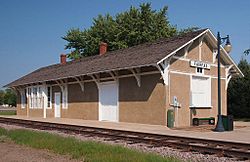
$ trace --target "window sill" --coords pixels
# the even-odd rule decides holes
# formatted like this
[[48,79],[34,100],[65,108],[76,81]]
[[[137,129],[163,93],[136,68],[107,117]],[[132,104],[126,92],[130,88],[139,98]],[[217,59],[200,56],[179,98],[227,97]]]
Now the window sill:
[[189,106],[190,109],[212,109],[214,107],[210,106]]

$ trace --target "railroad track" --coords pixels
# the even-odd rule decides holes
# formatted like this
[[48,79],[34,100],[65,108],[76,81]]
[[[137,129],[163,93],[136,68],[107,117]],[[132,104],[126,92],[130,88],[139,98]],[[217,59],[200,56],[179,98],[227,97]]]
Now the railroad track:
[[39,129],[44,130],[55,130],[67,133],[74,133],[92,136],[96,136],[101,137],[108,138],[111,140],[122,140],[131,143],[145,143],[153,146],[154,147],[158,147],[165,146],[183,150],[188,151],[192,151],[201,153],[206,154],[215,154],[218,156],[223,156],[235,158],[242,160],[250,160],[250,144],[235,142],[220,141],[207,139],[201,139],[186,137],[182,137],[167,135],[162,135],[150,133],[146,133],[129,131],[118,130],[103,128],[99,128],[88,126],[82,126],[65,124],[44,122],[42,121],[34,121],[22,119],[16,119],[10,118],[0,117],[0,123],[12,125],[16,125],[24,127]]

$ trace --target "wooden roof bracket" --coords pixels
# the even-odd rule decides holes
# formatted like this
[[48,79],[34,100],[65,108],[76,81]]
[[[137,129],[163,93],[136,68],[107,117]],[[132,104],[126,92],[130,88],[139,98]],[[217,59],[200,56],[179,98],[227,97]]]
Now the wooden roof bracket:
[[66,81],[64,80],[55,80],[55,81],[58,85],[60,88],[63,93],[65,89],[65,87]]
[[78,84],[80,85],[82,92],[84,92],[84,85],[83,78],[81,77],[77,78],[79,77],[75,77],[75,79],[76,79]]
[[228,66],[227,66],[225,70],[226,78],[226,90],[228,87],[228,85],[232,77],[232,73],[229,71],[232,69],[234,65],[233,64]]
[[26,93],[25,95],[25,88],[27,87],[23,86],[17,86],[15,87],[10,87],[10,89],[11,89],[16,93],[24,94],[27,98],[28,97]]
[[136,80],[138,87],[141,87],[141,80],[140,69],[138,68],[134,69],[130,69],[130,70],[134,76]]
[[97,75],[91,74],[93,75],[89,75],[93,80],[96,84],[97,86],[98,87],[99,87],[100,77]]
[[109,74],[115,82],[116,81],[118,80],[118,73],[115,71],[110,71]]
[[168,80],[169,68],[170,62],[172,58],[174,55],[172,55],[172,56],[164,60],[160,63],[159,63],[157,67],[161,73],[165,86],[166,84],[167,86],[169,81]]
[[10,89],[12,89],[15,93],[19,93],[17,92],[21,93],[21,92],[20,88],[16,87],[10,87]]

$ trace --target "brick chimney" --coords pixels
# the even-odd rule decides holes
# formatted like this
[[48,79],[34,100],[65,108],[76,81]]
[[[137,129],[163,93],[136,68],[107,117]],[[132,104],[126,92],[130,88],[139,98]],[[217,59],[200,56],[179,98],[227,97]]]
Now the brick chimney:
[[62,64],[66,64],[67,60],[66,62],[67,57],[66,54],[61,54],[60,57],[60,63]]
[[99,48],[99,54],[102,55],[106,53],[107,52],[107,48],[108,44],[103,42],[101,42]]

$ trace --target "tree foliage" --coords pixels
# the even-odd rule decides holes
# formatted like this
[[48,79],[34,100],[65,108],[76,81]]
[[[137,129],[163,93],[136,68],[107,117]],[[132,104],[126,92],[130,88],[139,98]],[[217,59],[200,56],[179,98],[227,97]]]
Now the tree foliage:
[[16,99],[17,97],[14,91],[10,89],[6,89],[5,91],[1,90],[0,91],[0,105],[6,104],[12,106],[16,106]]
[[250,49],[248,49],[244,51],[245,56],[246,55],[249,55],[250,53]]
[[0,90],[0,105],[3,105],[4,103],[4,91],[2,90]]
[[250,118],[250,63],[248,63],[246,59],[243,59],[239,62],[238,67],[240,68],[244,75],[244,78],[235,78],[230,81],[228,89],[228,109],[229,113],[233,115],[237,118]]
[[[67,46],[66,44],[65,49],[71,49],[72,51],[69,56],[69,58],[74,59],[84,56],[88,56],[98,54],[98,51],[100,42],[104,42],[108,43],[108,50],[111,51],[115,50],[129,47],[143,43],[153,41],[160,38],[167,38],[178,34],[177,28],[171,25],[168,19],[167,15],[168,7],[166,6],[158,11],[152,9],[150,3],[144,3],[138,8],[131,6],[129,10],[124,12],[120,13],[113,17],[108,14],[104,16],[100,15],[93,20],[93,25],[88,29],[82,31],[79,29],[70,29],[63,38],[63,39],[67,41]],[[197,28],[187,28],[189,29],[180,31],[181,33],[184,32],[196,29]]]

